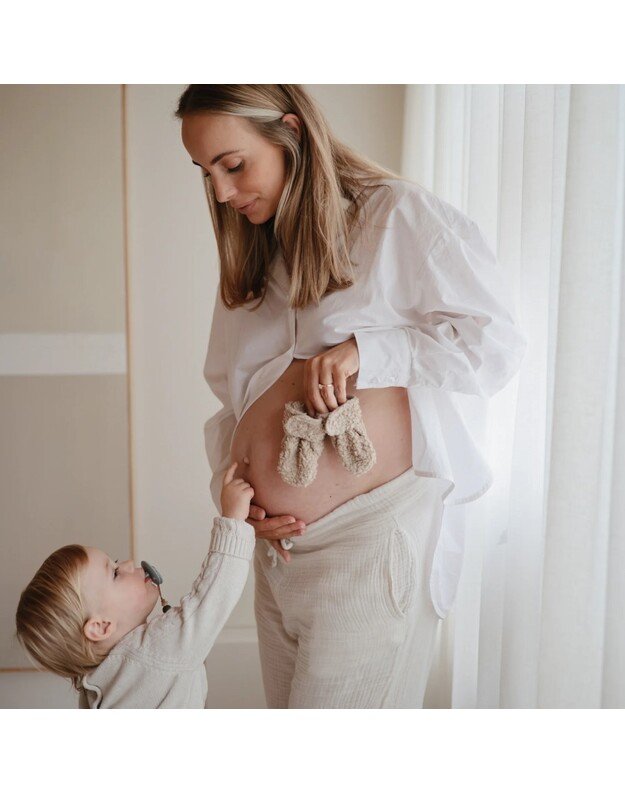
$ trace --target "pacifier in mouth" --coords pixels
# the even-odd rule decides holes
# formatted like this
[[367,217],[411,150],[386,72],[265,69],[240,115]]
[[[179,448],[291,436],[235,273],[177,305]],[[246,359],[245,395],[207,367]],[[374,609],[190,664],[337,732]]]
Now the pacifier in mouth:
[[163,578],[156,568],[152,565],[144,561],[141,561],[141,566],[146,574],[146,579],[149,578],[150,580],[158,589],[163,612],[166,613],[171,607],[163,597],[161,591],[160,586],[163,582]]
[[154,566],[142,560],[141,566],[145,572],[147,578],[148,576],[155,585],[159,585],[163,583],[163,578]]

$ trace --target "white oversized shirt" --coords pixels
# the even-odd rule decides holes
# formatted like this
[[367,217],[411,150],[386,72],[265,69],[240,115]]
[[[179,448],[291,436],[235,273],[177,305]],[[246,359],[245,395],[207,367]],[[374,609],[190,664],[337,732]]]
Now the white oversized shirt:
[[[485,412],[488,398],[503,388],[518,371],[528,342],[517,321],[504,272],[475,223],[462,212],[418,184],[402,180],[386,179],[367,199],[364,232],[356,224],[349,241],[356,279],[352,287],[325,295],[318,304],[292,310],[288,304],[289,276],[280,250],[271,262],[266,299],[253,313],[247,306],[227,310],[217,294],[204,373],[207,382],[224,406],[205,425],[206,452],[213,472],[211,491],[218,511],[221,479],[229,462],[233,434],[243,415],[256,399],[273,385],[294,358],[306,359],[355,336],[360,360],[355,389],[407,387],[411,412],[413,468],[417,474],[447,480],[443,495],[444,505],[457,505],[478,499],[493,483],[493,473],[470,429]],[[461,569],[462,545],[443,521],[430,572],[430,592],[436,612],[443,618],[452,606]]]

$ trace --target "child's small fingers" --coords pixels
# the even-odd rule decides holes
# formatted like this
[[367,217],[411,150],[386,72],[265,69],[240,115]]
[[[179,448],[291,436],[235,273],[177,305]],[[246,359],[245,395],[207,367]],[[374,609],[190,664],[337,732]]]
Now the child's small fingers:
[[238,464],[236,461],[232,463],[225,473],[223,483],[228,484],[232,481],[234,472]]

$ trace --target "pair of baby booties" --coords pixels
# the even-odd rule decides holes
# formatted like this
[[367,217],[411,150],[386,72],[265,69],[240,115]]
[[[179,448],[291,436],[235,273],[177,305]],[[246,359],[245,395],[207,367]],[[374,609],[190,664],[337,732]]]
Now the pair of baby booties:
[[284,409],[283,422],[284,434],[279,457],[278,470],[284,483],[298,487],[304,487],[313,482],[316,476],[318,459],[323,449],[325,437],[329,436],[344,466],[355,475],[363,474],[370,470],[377,460],[375,450],[367,434],[362,417],[358,397],[348,397],[347,401],[330,412],[313,417],[307,414],[304,403],[300,401],[287,402]]

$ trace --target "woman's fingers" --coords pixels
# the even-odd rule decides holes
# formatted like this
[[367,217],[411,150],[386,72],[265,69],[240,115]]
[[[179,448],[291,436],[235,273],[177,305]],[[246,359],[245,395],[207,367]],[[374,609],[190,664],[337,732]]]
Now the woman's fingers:
[[335,371],[333,378],[335,386],[334,391],[334,395],[337,403],[340,405],[344,404],[347,400],[347,379],[343,372]]
[[314,413],[312,415],[328,413],[331,409],[327,404],[326,400],[329,396],[331,401],[333,398],[333,391],[332,387],[325,387],[320,389],[318,383],[315,383],[315,385],[310,387],[312,389],[309,393],[310,397],[307,403],[311,405]]
[[351,373],[356,373],[359,368],[359,358],[356,340],[352,338],[322,353],[307,360],[304,375],[304,386],[306,410],[311,416],[328,413],[347,401],[347,380]]
[[338,407],[335,391],[337,386],[336,380],[337,376],[336,372],[333,372],[331,365],[322,362],[320,369],[320,379],[319,383],[324,385],[322,388],[317,388],[327,407],[326,410],[331,411]]
[[282,538],[296,533],[305,528],[305,523],[290,516],[278,516],[263,520],[260,532],[267,538]]
[[251,504],[250,507],[249,516],[254,520],[260,520],[264,519],[266,515],[266,511],[261,507],[257,505]]
[[[321,394],[322,390],[319,387],[320,381],[320,368],[317,356],[307,360],[305,371],[305,377],[304,390],[307,397],[306,402],[307,409],[310,415],[314,416],[318,413],[325,413],[329,411]],[[329,391],[325,388],[323,391]]]
[[[307,408],[309,405],[312,410],[308,412],[313,416],[320,414],[325,414],[329,410],[321,394],[322,390],[320,390],[317,384],[310,386],[309,395],[309,399],[307,402]],[[325,388],[323,391],[327,391]]]
[[305,528],[292,525],[288,526],[284,526],[269,530],[259,529],[257,533],[257,538],[272,540],[277,540],[292,537],[297,537],[301,535],[305,532]]
[[252,519],[248,519],[250,523],[254,526],[257,539],[276,540],[287,537],[295,537],[302,534],[305,529],[305,523],[300,520],[296,520],[291,516],[278,516],[258,521]]
[[[263,520],[262,522],[266,530],[272,530],[284,525],[293,525],[299,522],[291,515],[280,515],[278,516],[272,516]],[[302,524],[301,520],[299,523]]]

